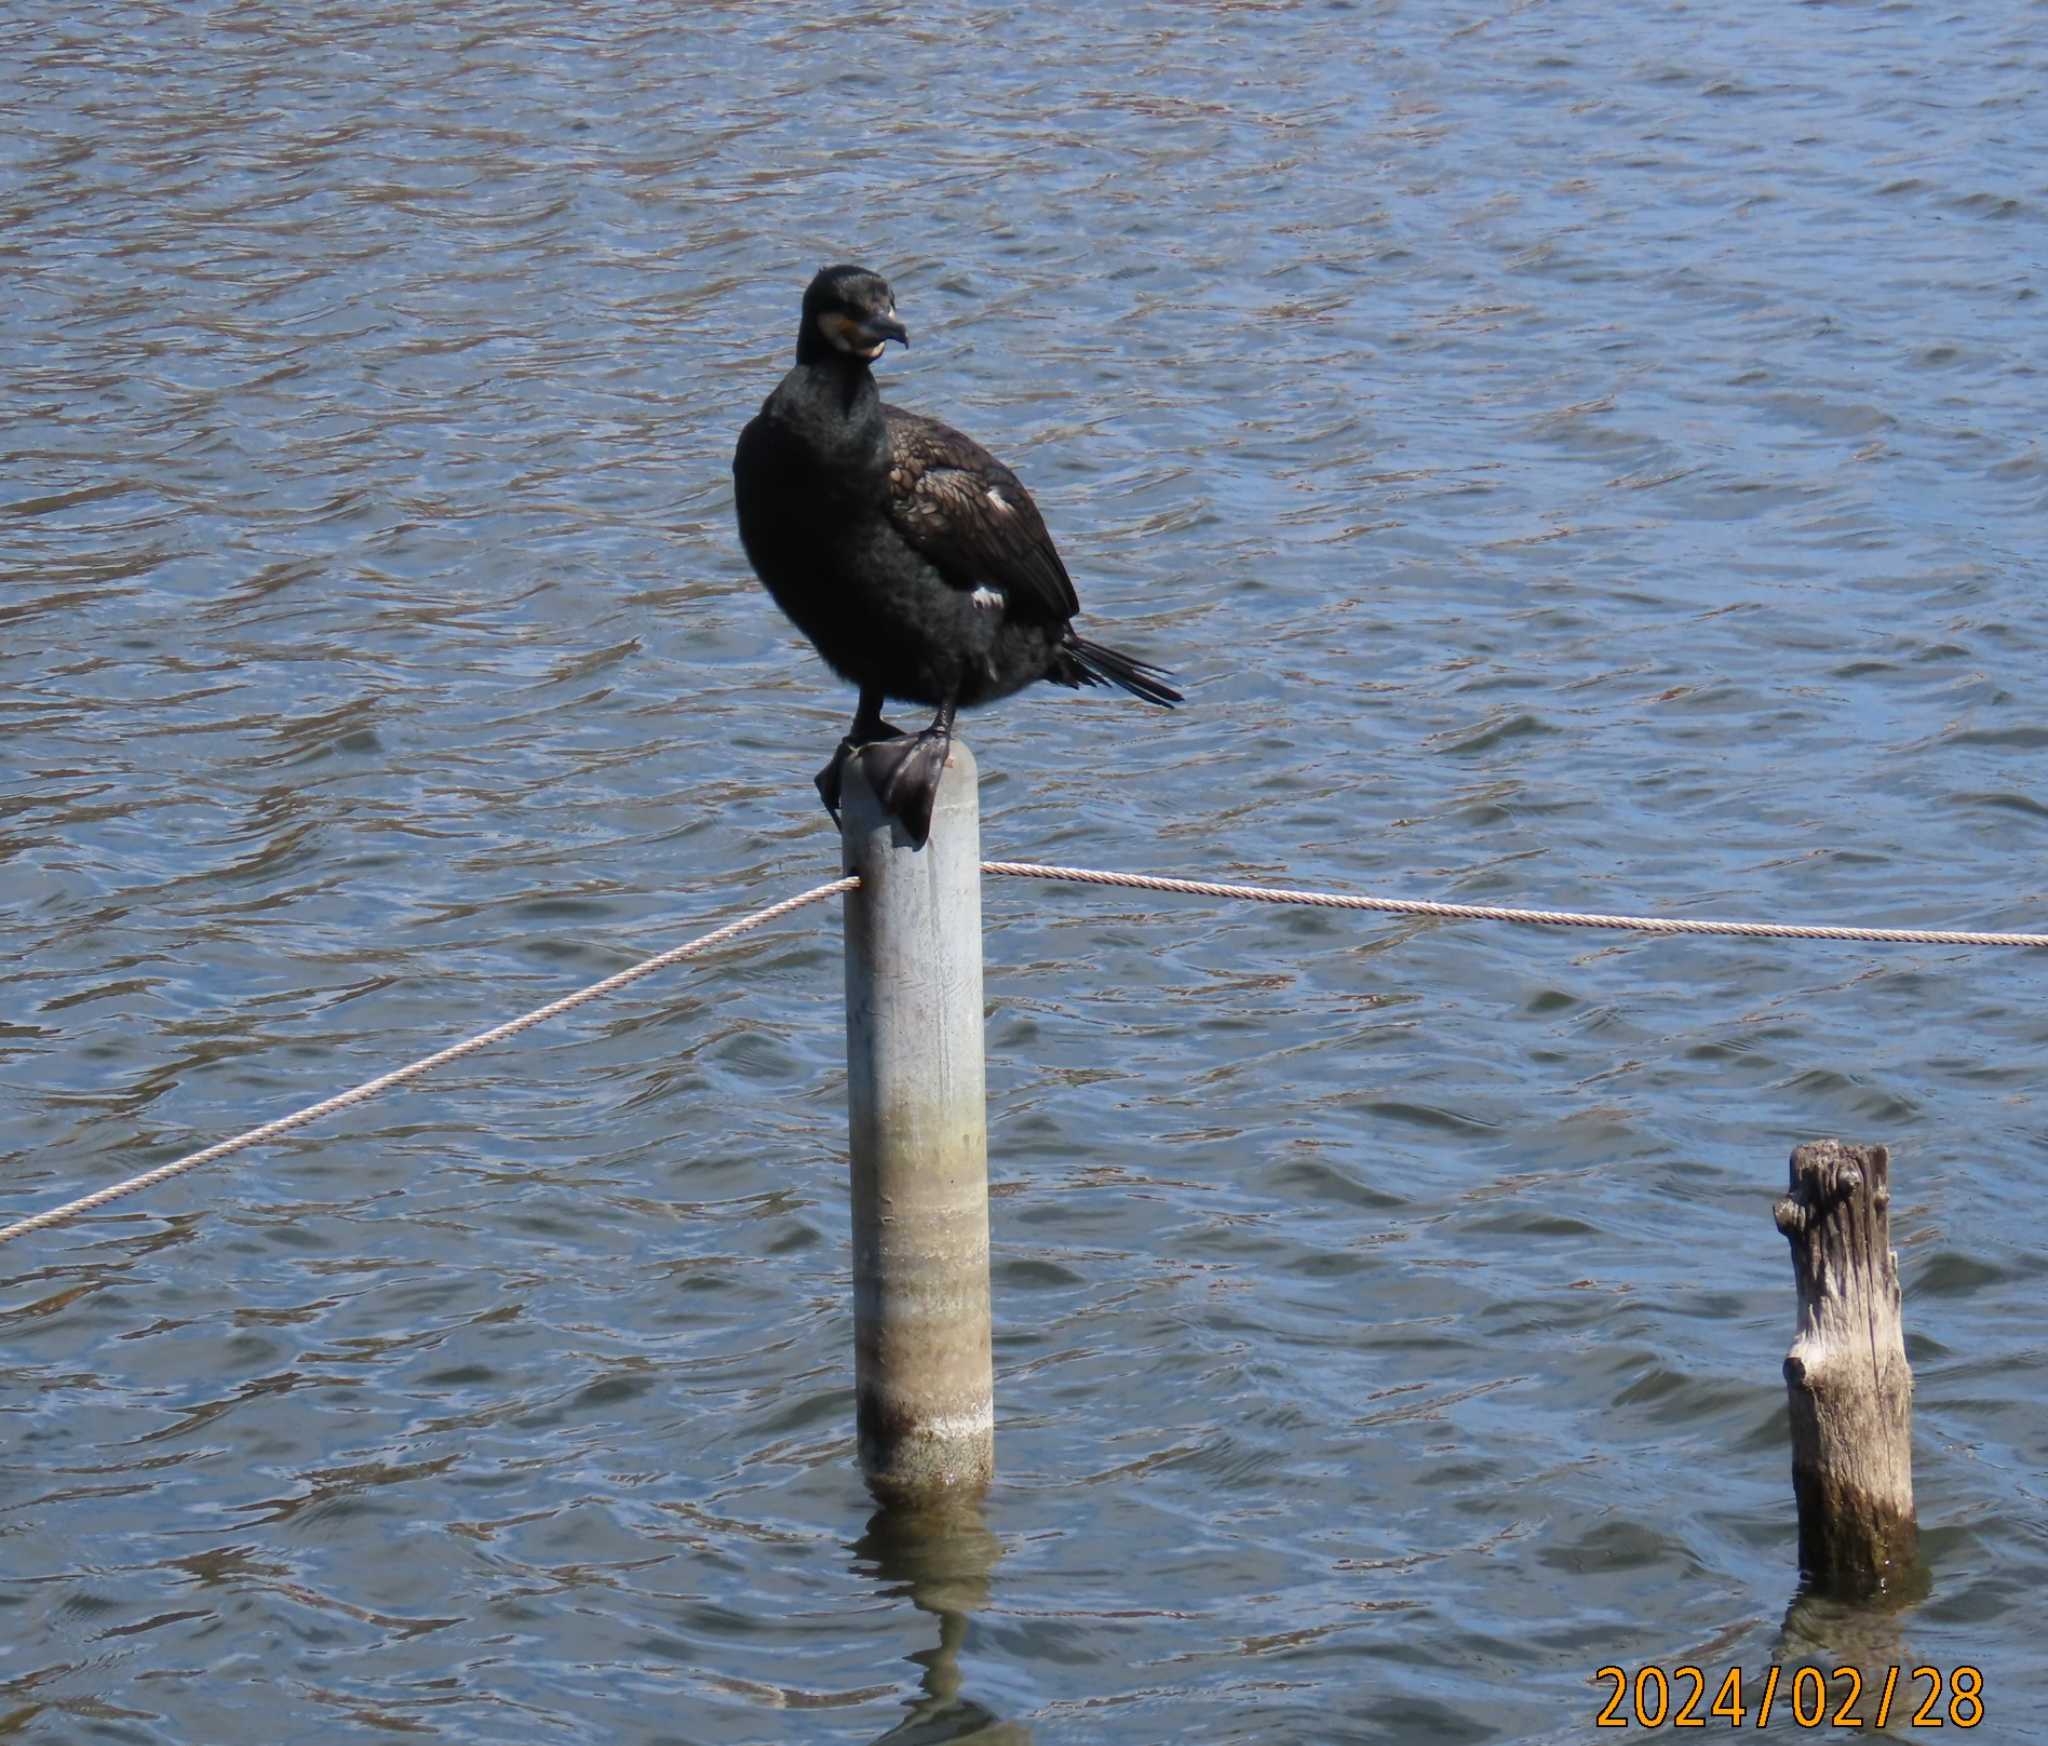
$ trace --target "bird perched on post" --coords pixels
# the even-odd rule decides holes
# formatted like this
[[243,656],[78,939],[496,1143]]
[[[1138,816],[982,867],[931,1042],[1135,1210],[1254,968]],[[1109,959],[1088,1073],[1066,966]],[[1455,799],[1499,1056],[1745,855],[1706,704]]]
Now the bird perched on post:
[[[996,701],[1039,679],[1071,687],[1108,684],[1167,708],[1183,701],[1160,667],[1079,637],[1072,626],[1078,598],[1035,503],[1012,472],[971,439],[939,421],[883,404],[870,371],[889,340],[909,344],[889,285],[870,270],[841,264],[820,270],[804,293],[795,364],[745,428],[733,456],[738,525],[750,563],[778,605],[860,695],[851,729],[815,782],[836,820],[844,760],[859,747],[875,746],[865,765],[880,801],[923,845],[958,710]],[[922,704],[937,712],[926,730],[908,736],[881,719],[886,699]]]

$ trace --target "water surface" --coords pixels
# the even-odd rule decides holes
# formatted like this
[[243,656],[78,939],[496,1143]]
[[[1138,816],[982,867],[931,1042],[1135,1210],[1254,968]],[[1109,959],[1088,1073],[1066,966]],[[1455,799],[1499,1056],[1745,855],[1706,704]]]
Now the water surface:
[[[1175,666],[1192,701],[1172,717],[1046,689],[972,721],[989,855],[1504,903],[1894,925],[2044,929],[2041,630],[2042,7],[1155,4],[1129,8],[393,5],[27,7],[0,24],[0,949],[0,1212],[32,1211],[338,1090],[838,870],[810,782],[852,704],[751,581],[730,525],[730,443],[786,362],[804,278],[845,257],[890,275],[915,348],[885,365],[891,397],[959,422],[1019,468],[1055,527],[1096,635]],[[1982,1667],[1998,1739],[2041,1738],[2043,1145],[2041,966],[2018,954],[1539,933],[996,883],[985,894],[1002,1477],[980,1512],[930,1532],[872,1516],[852,1463],[837,918],[823,908],[439,1079],[0,1254],[0,1735],[32,1741],[869,1742],[1539,1741],[1589,1736],[1601,1663],[1762,1667],[1797,1584],[1781,1378],[1792,1288],[1769,1208],[1793,1143],[1830,1132],[1892,1145],[1930,1593],[1899,1627],[1914,1662]]]

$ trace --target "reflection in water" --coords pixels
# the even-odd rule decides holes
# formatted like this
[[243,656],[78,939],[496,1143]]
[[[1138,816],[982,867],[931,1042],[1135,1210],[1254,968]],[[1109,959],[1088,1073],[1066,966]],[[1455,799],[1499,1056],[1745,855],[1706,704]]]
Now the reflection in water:
[[1001,1552],[1000,1542],[987,1525],[979,1497],[965,1496],[916,1507],[883,1507],[870,1518],[865,1534],[854,1546],[856,1575],[876,1577],[890,1595],[903,1595],[939,1621],[937,1645],[912,1657],[924,1666],[921,1697],[910,1705],[907,1717],[880,1738],[894,1746],[937,1746],[941,1743],[974,1742],[979,1746],[1022,1746],[1032,1738],[1027,1728],[1000,1720],[987,1707],[963,1693],[959,1656],[971,1614],[987,1603],[992,1572]]
[[[1803,1578],[1789,1605],[1772,1657],[1773,1663],[1789,1668],[1813,1666],[1829,1677],[1841,1669],[1854,1669],[1861,1681],[1860,1695],[1852,1710],[1873,1726],[1892,1671],[1915,1667],[1903,1638],[1905,1615],[1927,1598],[1932,1588],[1931,1572],[1924,1563],[1914,1563],[1882,1591],[1864,1597],[1825,1593]],[[1927,1690],[1923,1682],[1906,1701],[1903,1670],[1892,1681],[1894,1695],[1887,1720],[1894,1730],[1912,1712]],[[1844,1682],[1830,1678],[1831,1710],[1848,1698],[1851,1689]]]

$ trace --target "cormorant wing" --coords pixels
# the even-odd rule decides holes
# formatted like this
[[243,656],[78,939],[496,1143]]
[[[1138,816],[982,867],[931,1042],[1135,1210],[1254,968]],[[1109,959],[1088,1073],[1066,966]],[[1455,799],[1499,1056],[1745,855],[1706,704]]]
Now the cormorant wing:
[[991,587],[1002,593],[1012,618],[1065,623],[1080,610],[1074,588],[1035,504],[1013,472],[963,433],[935,420],[886,404],[883,409],[889,439],[888,512],[895,528],[957,588]]

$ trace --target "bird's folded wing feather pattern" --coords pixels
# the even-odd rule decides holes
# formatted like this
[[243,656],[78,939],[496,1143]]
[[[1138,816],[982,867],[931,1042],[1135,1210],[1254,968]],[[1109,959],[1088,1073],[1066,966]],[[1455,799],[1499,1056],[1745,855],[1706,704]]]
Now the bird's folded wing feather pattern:
[[971,439],[941,422],[891,406],[883,407],[890,444],[888,502],[890,519],[903,537],[937,567],[949,583],[966,591],[987,586],[1002,591],[1009,616],[1029,621],[1064,622],[1078,613],[1077,594],[1034,502],[1013,472]]

